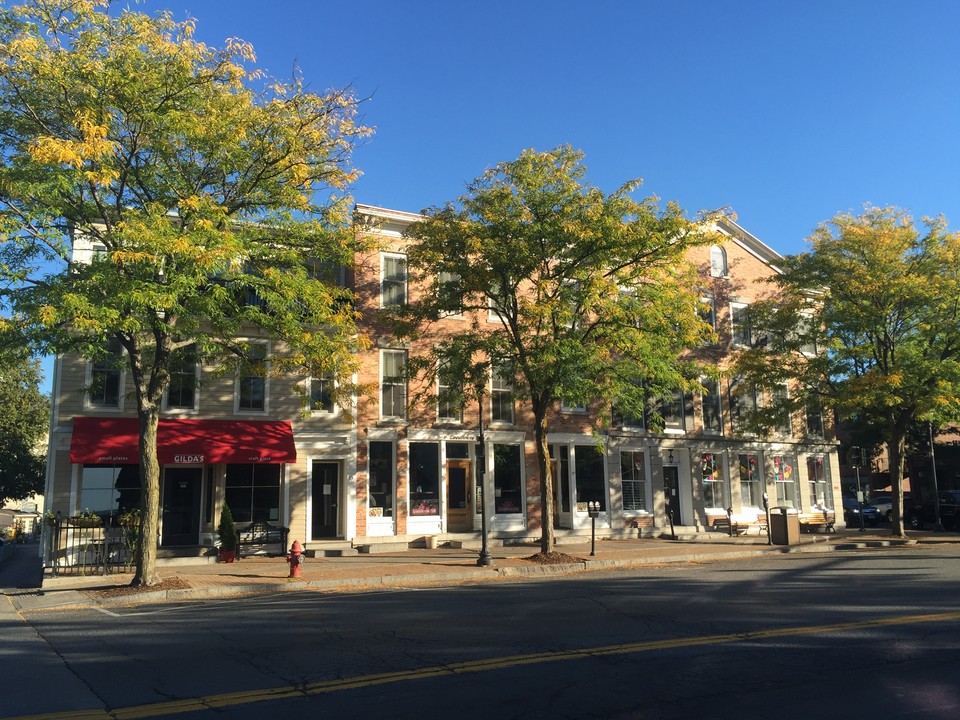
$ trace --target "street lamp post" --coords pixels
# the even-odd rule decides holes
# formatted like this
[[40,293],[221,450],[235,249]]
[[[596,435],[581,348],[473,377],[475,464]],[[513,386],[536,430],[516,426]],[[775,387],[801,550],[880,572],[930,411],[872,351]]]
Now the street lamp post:
[[485,493],[485,445],[483,427],[483,403],[481,394],[478,398],[478,407],[479,413],[478,417],[479,439],[477,453],[477,478],[480,488],[481,522],[481,535],[482,545],[477,561],[477,566],[493,566],[494,562],[489,550],[488,544],[487,509]]
[[935,522],[933,528],[934,531],[944,531],[945,529],[942,523],[937,474],[935,461],[934,438],[932,427],[932,421],[929,421],[928,426],[930,449],[930,458],[934,491],[934,500]]
[[865,532],[863,512],[863,492],[861,487],[860,468],[863,463],[863,451],[861,447],[854,445],[851,449],[850,455],[855,472],[857,487],[857,497],[860,532]]

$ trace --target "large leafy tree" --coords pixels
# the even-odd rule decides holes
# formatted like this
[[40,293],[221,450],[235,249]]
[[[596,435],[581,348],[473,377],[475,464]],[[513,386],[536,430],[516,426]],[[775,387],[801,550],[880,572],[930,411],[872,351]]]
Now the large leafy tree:
[[768,342],[743,354],[739,368],[764,387],[788,381],[793,384],[792,410],[809,405],[832,405],[842,417],[849,416],[877,429],[889,452],[893,505],[893,534],[903,536],[903,474],[906,437],[915,421],[943,422],[957,418],[960,411],[960,235],[948,232],[943,218],[924,220],[920,228],[907,213],[897,209],[868,207],[861,215],[842,214],[821,225],[809,239],[810,251],[786,259],[775,281],[779,297],[753,308],[755,324],[766,328]]
[[[159,582],[155,567],[159,488],[156,436],[160,404],[178,353],[191,346],[209,361],[263,363],[238,337],[256,332],[278,340],[284,352],[267,359],[274,370],[350,375],[355,337],[355,315],[344,293],[308,267],[350,260],[349,201],[344,192],[357,173],[349,166],[352,148],[368,131],[356,122],[357,101],[349,90],[308,92],[298,75],[286,82],[271,80],[255,67],[252,47],[236,39],[217,50],[195,40],[193,21],[175,22],[167,12],[154,17],[131,11],[111,12],[108,0],[40,0],[0,10],[0,290],[11,311],[9,323],[44,351],[100,358],[110,343],[119,343],[132,383],[139,418],[143,508],[134,585]],[[81,246],[95,249],[81,262],[72,252]]]
[[39,390],[42,377],[38,361],[29,357],[23,349],[0,351],[0,407],[5,408],[0,415],[0,505],[7,500],[22,499],[34,494],[43,492],[45,459],[42,446],[49,427],[49,399]]
[[[684,351],[699,344],[708,330],[696,312],[698,300],[694,275],[684,256],[691,245],[708,241],[707,223],[692,223],[674,203],[661,210],[655,197],[636,202],[631,196],[639,182],[628,182],[609,195],[586,183],[582,154],[566,146],[548,152],[524,151],[517,160],[497,165],[468,185],[467,191],[457,202],[429,209],[409,230],[408,260],[411,275],[425,290],[395,318],[399,337],[415,337],[433,348],[410,365],[423,378],[437,371],[459,379],[467,397],[484,393],[483,373],[491,369],[513,382],[517,395],[531,405],[539,471],[543,553],[553,550],[553,485],[549,460],[548,425],[551,413],[562,401],[572,406],[591,405],[598,418],[609,417],[612,407],[638,418],[649,409],[649,399],[694,386],[697,370]],[[451,340],[434,323],[449,314],[464,314],[474,320]],[[488,322],[488,311],[495,313],[496,322]]]

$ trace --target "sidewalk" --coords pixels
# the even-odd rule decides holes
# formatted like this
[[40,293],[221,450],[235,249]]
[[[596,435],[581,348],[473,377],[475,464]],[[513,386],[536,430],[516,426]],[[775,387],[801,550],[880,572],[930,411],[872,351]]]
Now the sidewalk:
[[556,550],[570,557],[567,562],[543,565],[525,559],[539,551],[539,545],[492,547],[494,567],[477,567],[477,551],[444,547],[378,554],[305,559],[300,578],[289,578],[289,565],[283,557],[251,557],[232,564],[208,563],[199,558],[196,564],[162,564],[157,568],[162,580],[161,587],[137,592],[128,586],[132,573],[87,576],[43,575],[41,587],[37,587],[37,545],[18,546],[18,553],[0,568],[0,589],[16,610],[37,610],[68,606],[116,606],[161,601],[180,601],[270,593],[295,590],[342,591],[445,584],[512,581],[608,569],[679,562],[706,562],[776,553],[816,552],[948,542],[960,549],[960,535],[953,533],[910,533],[907,540],[893,538],[885,528],[862,533],[851,529],[828,535],[801,535],[799,546],[770,546],[765,535],[732,537],[714,533],[691,540],[649,539],[597,540],[595,557],[590,555],[590,541],[558,545]]

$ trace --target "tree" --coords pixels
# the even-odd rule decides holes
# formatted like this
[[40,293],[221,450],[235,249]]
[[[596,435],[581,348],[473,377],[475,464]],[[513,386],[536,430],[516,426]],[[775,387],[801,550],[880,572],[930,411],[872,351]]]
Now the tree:
[[[168,12],[152,17],[127,10],[110,14],[109,0],[40,0],[0,11],[0,274],[3,296],[13,313],[7,322],[45,353],[78,353],[88,359],[109,361],[108,345],[118,342],[132,382],[140,425],[142,503],[139,550],[134,585],[150,585],[160,581],[155,569],[159,484],[156,439],[159,410],[173,361],[188,348],[210,362],[270,364],[271,370],[351,377],[356,346],[355,316],[349,296],[316,270],[352,260],[347,188],[357,174],[349,165],[352,148],[370,131],[355,122],[358,102],[349,89],[310,93],[296,74],[289,82],[272,81],[255,68],[252,47],[233,38],[219,51],[193,39],[194,21],[174,22]],[[265,359],[238,338],[256,332],[276,340],[283,351]],[[87,249],[85,262],[72,252]]]
[[41,373],[38,361],[32,359],[22,350],[5,350],[0,355],[0,407],[5,408],[0,415],[0,506],[7,500],[22,499],[34,494],[43,493],[45,456],[41,448],[49,426],[49,400],[40,390]]
[[[695,386],[698,369],[683,353],[700,343],[708,329],[695,312],[699,302],[692,270],[683,259],[691,244],[710,242],[704,224],[691,222],[674,203],[661,212],[654,197],[637,202],[629,196],[640,184],[630,181],[609,195],[585,183],[582,153],[565,146],[548,152],[524,151],[516,161],[501,163],[472,182],[457,202],[429,209],[409,230],[408,262],[411,275],[425,288],[417,300],[393,315],[399,338],[420,338],[431,342],[432,351],[410,363],[411,372],[422,376],[445,370],[464,377],[465,395],[478,396],[477,372],[493,370],[509,380],[532,409],[539,473],[543,553],[553,551],[553,488],[548,440],[549,414],[561,401],[571,405],[593,405],[598,417],[609,417],[613,408],[638,417],[650,409],[650,399]],[[475,318],[455,339],[431,338],[433,323],[451,312]],[[486,322],[488,308],[496,313],[496,323]]]
[[787,381],[794,383],[793,410],[808,403],[833,405],[841,416],[854,416],[867,425],[878,426],[889,453],[893,504],[893,534],[903,537],[903,473],[906,436],[912,424],[920,419],[941,423],[956,418],[960,409],[960,235],[948,233],[943,218],[924,219],[922,233],[910,216],[898,209],[869,207],[860,215],[841,214],[821,225],[809,239],[810,251],[785,259],[782,273],[774,278],[779,290],[777,298],[753,308],[757,324],[768,331],[770,342],[743,355],[739,369],[764,386]]

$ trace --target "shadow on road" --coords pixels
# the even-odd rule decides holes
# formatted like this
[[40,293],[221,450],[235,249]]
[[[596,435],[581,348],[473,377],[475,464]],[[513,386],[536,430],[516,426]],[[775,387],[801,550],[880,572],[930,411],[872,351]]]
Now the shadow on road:
[[43,566],[39,554],[39,543],[27,543],[12,545],[13,553],[4,561],[0,565],[0,592],[4,589],[35,589],[42,587],[43,573]]

